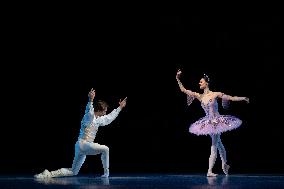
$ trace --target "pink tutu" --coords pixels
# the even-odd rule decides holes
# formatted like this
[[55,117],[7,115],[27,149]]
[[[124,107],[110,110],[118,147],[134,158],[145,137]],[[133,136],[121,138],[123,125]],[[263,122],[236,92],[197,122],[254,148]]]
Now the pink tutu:
[[236,117],[229,115],[218,115],[213,118],[209,118],[209,116],[206,116],[200,119],[194,123],[189,127],[189,132],[198,135],[203,135],[218,134],[235,129],[239,127],[242,123],[242,121]]

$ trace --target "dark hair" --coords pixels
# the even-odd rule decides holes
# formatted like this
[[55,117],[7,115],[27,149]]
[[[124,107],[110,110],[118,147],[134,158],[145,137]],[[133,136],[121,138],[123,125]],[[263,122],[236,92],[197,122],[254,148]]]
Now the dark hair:
[[208,75],[205,74],[204,73],[202,78],[208,83],[210,83],[210,79]]
[[107,108],[109,107],[107,103],[105,101],[99,100],[98,101],[94,103],[94,110],[95,112],[99,112],[103,111]]

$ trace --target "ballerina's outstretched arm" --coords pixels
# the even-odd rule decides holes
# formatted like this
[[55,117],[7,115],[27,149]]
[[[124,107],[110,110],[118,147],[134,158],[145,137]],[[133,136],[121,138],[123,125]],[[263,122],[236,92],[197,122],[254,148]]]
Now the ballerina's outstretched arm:
[[234,101],[247,101],[245,102],[249,103],[249,98],[247,97],[243,97],[233,96],[227,95],[221,92],[217,92],[218,99],[219,98],[223,99],[221,100]]
[[180,68],[177,72],[176,77],[176,79],[178,83],[179,87],[181,91],[182,92],[188,95],[189,96],[199,99],[200,99],[200,95],[201,96],[199,93],[191,91],[192,90],[187,90],[183,85],[180,80],[180,76],[182,72],[181,72]]

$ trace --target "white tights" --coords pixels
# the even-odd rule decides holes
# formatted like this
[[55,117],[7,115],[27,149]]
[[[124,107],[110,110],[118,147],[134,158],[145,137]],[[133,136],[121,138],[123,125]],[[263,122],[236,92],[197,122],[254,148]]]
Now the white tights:
[[104,174],[109,174],[109,149],[107,146],[98,144],[98,143],[89,142],[82,140],[80,140],[76,143],[75,148],[75,155],[73,161],[72,168],[63,168],[53,171],[50,172],[52,177],[70,176],[77,175],[86,158],[86,155],[94,155],[101,154],[101,159],[104,170]]
[[220,134],[215,134],[217,135],[210,135],[212,140],[211,151],[211,153],[209,159],[209,164],[208,173],[212,173],[212,170],[214,166],[217,156],[217,149],[219,153],[222,161],[222,166],[223,170],[227,175],[227,171],[226,170],[224,171],[225,166],[227,166],[227,164],[226,151],[223,144],[222,143],[220,136]]

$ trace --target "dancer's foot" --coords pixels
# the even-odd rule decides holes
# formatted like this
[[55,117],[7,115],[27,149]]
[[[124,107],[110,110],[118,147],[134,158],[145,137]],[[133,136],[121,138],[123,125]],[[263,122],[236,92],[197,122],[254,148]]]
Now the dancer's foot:
[[109,176],[109,168],[104,168],[104,175],[100,176],[103,178],[108,178]]
[[109,173],[106,173],[101,176],[103,178],[108,178],[109,177]]
[[223,164],[222,167],[222,169],[225,175],[226,175],[227,177],[228,173],[230,166],[227,164]]
[[219,174],[211,173],[213,172],[208,172],[207,175],[207,177],[215,177]]
[[35,178],[38,179],[48,178],[52,177],[50,172],[46,169],[42,172],[42,173],[34,175]]

